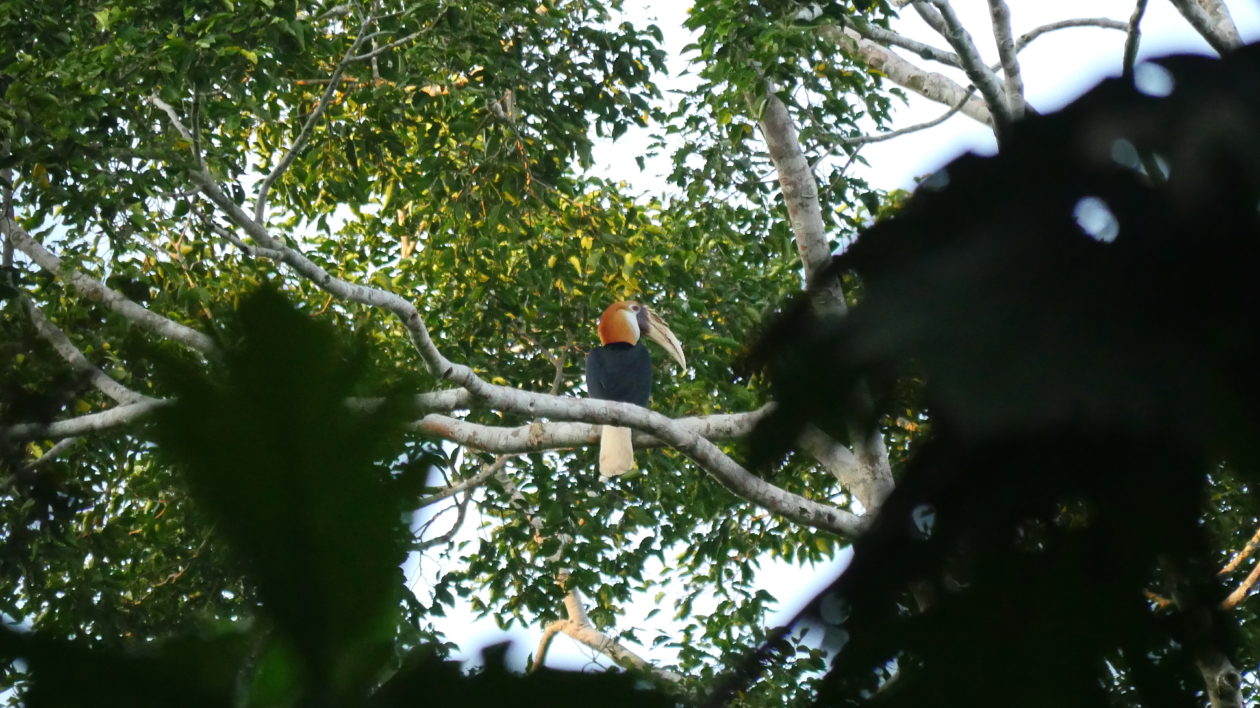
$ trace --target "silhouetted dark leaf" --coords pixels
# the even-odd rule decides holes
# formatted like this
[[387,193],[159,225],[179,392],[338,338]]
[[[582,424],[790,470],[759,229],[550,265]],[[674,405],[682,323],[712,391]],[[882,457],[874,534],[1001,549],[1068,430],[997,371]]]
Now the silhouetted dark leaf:
[[[1223,595],[1202,523],[1207,477],[1225,459],[1253,482],[1260,462],[1254,431],[1260,416],[1260,296],[1253,282],[1260,269],[1260,47],[1252,46],[1220,61],[1185,56],[1164,60],[1176,86],[1169,97],[1148,97],[1123,80],[1108,80],[1063,111],[1019,123],[997,157],[961,157],[925,183],[896,216],[871,228],[832,267],[831,277],[851,268],[862,278],[864,300],[842,320],[812,321],[802,299],[762,342],[760,357],[774,377],[781,407],[765,424],[763,459],[778,453],[810,421],[828,418],[862,376],[883,382],[890,367],[922,373],[933,438],[917,451],[844,574],[804,612],[804,622],[846,638],[820,701],[823,705],[1115,706],[1120,691],[1137,705],[1193,705],[1197,668],[1233,651],[1235,619],[1216,608]],[[1173,609],[1154,613],[1142,593],[1152,588],[1173,600]],[[873,413],[849,406],[843,412],[873,426]],[[1142,155],[1168,172],[1149,176],[1140,167]]]
[[398,433],[388,407],[370,415],[351,414],[344,402],[362,369],[355,354],[330,329],[297,312],[277,293],[264,289],[249,297],[240,309],[241,344],[227,352],[222,380],[186,373],[179,385],[178,403],[162,413],[153,432],[162,449],[185,468],[195,496],[215,518],[218,529],[245,562],[258,587],[264,610],[304,663],[304,681],[316,695],[353,696],[381,668],[391,638],[400,586],[397,569],[402,560],[400,505],[393,496],[384,470],[375,465]]

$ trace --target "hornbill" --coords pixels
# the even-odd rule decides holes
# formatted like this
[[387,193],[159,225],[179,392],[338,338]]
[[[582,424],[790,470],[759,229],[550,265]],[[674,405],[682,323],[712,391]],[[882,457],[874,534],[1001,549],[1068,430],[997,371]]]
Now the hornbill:
[[[651,359],[646,346],[640,342],[641,335],[645,335],[663,347],[669,355],[685,370],[686,361],[679,341],[662,319],[644,305],[630,300],[611,304],[603,313],[597,327],[602,346],[590,350],[586,362],[586,381],[589,394],[592,398],[625,402],[646,406],[650,396],[652,381]],[[630,428],[604,425],[601,434],[599,469],[602,477],[621,475],[634,467]]]

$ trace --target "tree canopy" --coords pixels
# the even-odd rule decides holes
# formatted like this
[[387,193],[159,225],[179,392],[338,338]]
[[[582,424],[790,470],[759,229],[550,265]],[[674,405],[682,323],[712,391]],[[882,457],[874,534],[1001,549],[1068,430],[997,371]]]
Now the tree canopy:
[[[1229,598],[1216,573],[1258,524],[1250,491],[1254,315],[1248,288],[1258,201],[1257,68],[1221,2],[1186,0],[1174,4],[1225,59],[1172,62],[1170,96],[1138,92],[1131,51],[1118,78],[1060,114],[1042,117],[1024,100],[1017,54],[1033,38],[1013,36],[1005,2],[990,0],[999,65],[987,66],[946,0],[884,3],[696,2],[689,19],[698,85],[672,104],[658,88],[666,54],[659,28],[625,19],[620,2],[210,0],[184,3],[115,0],[0,4],[0,111],[4,237],[0,353],[0,671],[28,705],[104,704],[393,705],[503,698],[564,703],[591,691],[629,706],[726,699],[745,705],[966,700],[1008,705],[1013,690],[1055,701],[1166,705],[1200,694],[1220,706],[1239,701],[1257,651],[1247,581]],[[866,143],[884,137],[902,87],[993,127],[1001,148],[995,159],[963,159],[910,197],[873,188],[848,171]],[[659,366],[651,408],[586,399],[580,368],[604,305],[633,297],[664,315],[687,349],[686,372]],[[532,669],[521,677],[492,649],[479,673],[461,674],[433,619],[459,604],[538,633]],[[670,193],[645,195],[588,175],[594,141],[650,124],[673,162]],[[765,626],[775,599],[753,582],[759,560],[819,563],[854,543],[854,565],[787,630]],[[644,472],[608,483],[597,476],[594,449],[603,423],[633,427]],[[549,641],[563,632],[639,676],[566,674],[543,669]],[[648,603],[676,616],[672,632],[652,637],[618,622],[628,607]],[[914,10],[950,49],[910,41],[892,29],[896,13]],[[1077,21],[1118,30],[1136,48],[1144,1],[1129,19]],[[894,47],[961,71],[961,83],[908,62]],[[433,587],[412,593],[402,566],[422,567]],[[635,647],[656,643],[678,658],[655,662]],[[988,683],[963,682],[958,674],[999,673]]]

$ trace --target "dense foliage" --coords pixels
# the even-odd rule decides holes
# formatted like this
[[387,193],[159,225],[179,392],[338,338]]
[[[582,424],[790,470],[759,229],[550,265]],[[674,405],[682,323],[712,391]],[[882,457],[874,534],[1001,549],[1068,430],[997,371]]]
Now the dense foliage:
[[[1248,461],[1233,454],[1251,418],[1244,357],[1208,377],[1238,383],[1239,398],[1182,399],[1147,390],[1197,352],[1186,338],[1243,353],[1248,293],[1233,291],[1251,254],[1205,250],[1202,262],[1156,252],[1161,270],[1141,271],[1165,287],[1162,302],[1231,307],[1165,340],[1150,313],[1130,323],[1126,309],[1090,330],[1094,304],[1115,295],[1105,270],[1064,285],[1064,276],[1096,253],[1128,254],[1131,232],[1169,239],[1203,218],[1201,202],[1181,203],[1179,175],[1207,175],[1189,195],[1215,194],[1255,205],[1254,153],[1215,153],[1183,170],[1181,134],[1211,133],[1214,123],[1148,124],[1123,138],[1173,164],[1174,179],[1158,189],[1127,163],[1089,193],[1120,200],[1114,249],[1084,240],[1063,210],[1094,152],[1055,151],[1096,126],[1131,125],[1105,108],[1113,96],[1032,125],[999,161],[961,164],[949,183],[863,237],[843,265],[849,303],[863,302],[853,318],[834,325],[788,319],[797,377],[760,375],[738,365],[768,316],[802,288],[802,262],[780,184],[758,131],[765,106],[780,100],[795,116],[829,251],[849,244],[874,217],[899,214],[900,200],[870,188],[848,170],[861,159],[859,128],[880,127],[898,90],[822,30],[888,26],[884,3],[706,0],[692,12],[697,83],[675,103],[656,86],[666,60],[659,28],[622,22],[620,3],[593,0],[200,0],[0,3],[0,675],[30,704],[405,705],[501,701],[663,704],[700,695],[769,635],[788,641],[736,699],[746,705],[811,704],[825,684],[843,700],[879,683],[881,672],[904,671],[905,697],[959,696],[941,677],[993,659],[1044,672],[1047,689],[1080,687],[1082,662],[1046,663],[1057,643],[1003,655],[992,632],[974,653],[921,629],[955,607],[935,600],[908,612],[904,587],[962,557],[1002,577],[939,627],[986,627],[996,612],[1030,609],[1042,628],[1096,605],[1048,581],[1011,604],[1002,533],[1033,534],[1014,560],[1054,547],[1059,535],[1125,561],[1107,609],[1122,605],[1132,623],[1115,629],[1163,627],[1165,616],[1137,606],[1142,588],[1189,609],[1150,562],[1159,552],[1180,561],[1172,571],[1213,601],[1223,549],[1239,549],[1256,525]],[[742,431],[715,438],[730,459],[759,461],[757,482],[843,514],[860,506],[819,456],[791,449],[806,421],[843,443],[876,429],[906,484],[861,542],[858,564],[837,589],[862,621],[835,671],[815,633],[781,635],[764,624],[776,600],[753,583],[759,561],[833,559],[852,539],[796,522],[745,493],[733,493],[678,443],[637,451],[645,473],[608,482],[595,474],[595,429],[548,446],[528,441],[601,420],[575,415],[540,419],[532,405],[490,405],[435,367],[427,345],[493,387],[584,398],[581,368],[596,316],[612,300],[637,298],[653,306],[681,338],[687,372],[658,365],[652,408],[672,419],[734,417]],[[532,672],[504,666],[500,649],[472,677],[446,659],[459,637],[441,636],[433,619],[457,606],[540,633],[561,618],[607,633],[594,648],[624,642],[665,648],[676,660],[624,677]],[[671,192],[632,195],[626,186],[586,176],[595,140],[652,124],[672,159]],[[1042,455],[1048,436],[1063,436],[1063,417],[1027,421],[1076,393],[1126,402],[1132,430],[1102,418],[1074,417],[1086,459],[1059,492],[1054,471],[1077,463],[1069,448]],[[1164,635],[1144,634],[1122,656],[1096,645],[1113,671],[1108,696],[1147,691],[1135,647],[1166,651],[1155,660],[1173,692],[1195,690]],[[1254,661],[1253,612],[1212,613],[1217,647]],[[1167,111],[1188,106],[1180,85],[1255,86],[1244,59],[1215,70],[1186,70]],[[650,636],[620,621],[629,605],[652,604],[675,619],[670,633]],[[767,402],[781,401],[756,449],[741,442]],[[906,537],[905,515],[935,512],[928,544]],[[1045,484],[1032,490],[1002,474],[1022,458]],[[850,374],[876,383],[879,407],[849,396]],[[1149,421],[1204,421],[1188,438]],[[432,581],[414,594],[400,566]],[[977,418],[1015,426],[974,435]],[[1147,217],[1134,204],[1155,200],[1169,211]],[[1069,586],[1075,556],[1054,556]],[[977,532],[993,547],[957,552]],[[1114,371],[1161,356],[1129,379]],[[527,440],[501,455],[488,440]],[[1105,503],[1129,503],[1107,526]]]
[[[0,125],[14,221],[70,268],[223,347],[241,338],[235,312],[247,295],[265,284],[285,290],[302,311],[355,342],[370,374],[338,390],[359,396],[406,395],[443,388],[420,361],[402,329],[381,310],[335,302],[310,282],[257,255],[258,242],[222,218],[221,207],[197,195],[191,175],[204,169],[232,201],[335,276],[404,294],[416,303],[439,348],[496,384],[581,396],[581,362],[597,315],[610,300],[636,296],[657,307],[683,339],[693,366],[682,378],[660,373],[653,408],[672,416],[746,412],[767,400],[759,386],[732,374],[731,363],[771,306],[799,287],[799,264],[762,157],[752,156],[749,97],[765,90],[752,76],[712,76],[678,130],[694,137],[687,149],[746,153],[732,163],[713,152],[701,171],[683,154],[677,179],[688,188],[674,199],[634,197],[617,185],[581,177],[594,138],[667,117],[654,79],[663,62],[659,29],[620,23],[615,2],[381,2],[341,4],[274,0],[180,3],[120,0],[99,5],[64,2],[0,5]],[[773,516],[732,496],[674,452],[640,453],[651,474],[606,487],[593,473],[593,451],[515,456],[486,487],[416,512],[415,536],[404,544],[439,569],[428,593],[393,598],[404,613],[393,649],[442,644],[428,620],[456,603],[470,602],[505,625],[540,626],[563,612],[559,571],[588,598],[592,622],[629,637],[615,622],[626,602],[681,586],[678,635],[635,639],[670,643],[693,680],[703,680],[760,635],[770,597],[752,588],[753,560],[768,552],[804,562],[829,558],[840,542]],[[168,438],[142,418],[135,424],[65,441],[38,436],[4,439],[0,613],[42,637],[114,652],[187,633],[245,632],[255,660],[270,625],[257,610],[284,606],[257,574],[266,562],[230,553],[213,502],[194,504]],[[96,367],[140,397],[183,400],[186,380],[219,358],[142,326],[8,247],[6,251],[1,423],[34,425],[126,407],[96,388],[83,367],[70,366],[33,320],[33,307]],[[436,487],[473,476],[494,458],[411,433],[376,453],[409,510],[435,499]],[[705,54],[740,45],[759,27],[800,34],[794,7],[770,4],[737,35],[705,33]],[[834,478],[798,460],[773,480],[808,497],[848,502]],[[440,538],[448,520],[471,502],[486,525],[478,540]],[[797,61],[813,82],[849,77],[831,88],[874,90],[865,72],[823,72]],[[462,419],[492,425],[527,425],[527,414],[474,409]],[[295,498],[256,533],[317,512]],[[284,565],[314,587],[330,579],[321,568]],[[5,664],[3,671],[15,680],[34,664]],[[230,464],[186,449],[183,459]],[[829,192],[837,204],[850,202],[846,186]],[[294,403],[272,417],[307,413]],[[281,477],[265,497],[295,482]],[[760,48],[768,56],[796,44]],[[311,376],[310,388],[333,384]]]

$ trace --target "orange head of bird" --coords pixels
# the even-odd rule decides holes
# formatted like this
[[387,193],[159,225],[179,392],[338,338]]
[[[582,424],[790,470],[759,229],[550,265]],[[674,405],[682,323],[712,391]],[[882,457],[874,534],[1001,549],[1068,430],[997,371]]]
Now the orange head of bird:
[[685,370],[686,360],[679,340],[660,317],[646,306],[634,301],[621,301],[611,304],[602,314],[597,328],[602,345],[619,342],[633,345],[638,343],[640,336],[645,335],[658,344]]

